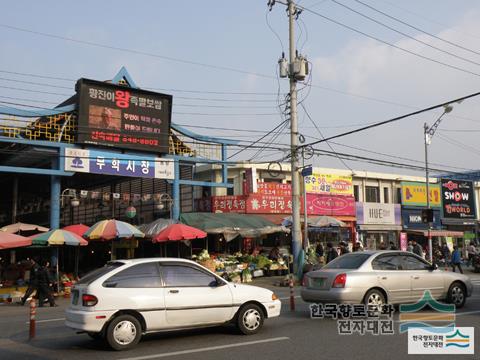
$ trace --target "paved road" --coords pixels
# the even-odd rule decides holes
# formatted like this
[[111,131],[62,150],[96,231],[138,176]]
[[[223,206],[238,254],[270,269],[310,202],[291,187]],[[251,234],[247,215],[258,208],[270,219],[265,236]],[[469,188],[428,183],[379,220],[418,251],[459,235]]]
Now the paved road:
[[[281,317],[267,320],[263,329],[259,334],[251,336],[238,335],[234,329],[221,327],[200,330],[150,335],[146,336],[136,348],[127,352],[115,352],[110,350],[100,342],[93,341],[85,334],[78,335],[63,325],[63,310],[67,304],[67,300],[59,299],[60,307],[38,309],[37,337],[32,341],[28,341],[28,308],[14,305],[0,305],[0,360],[19,359],[114,359],[131,360],[168,359],[182,360],[201,359],[260,359],[265,360],[296,359],[316,359],[323,358],[331,360],[352,358],[360,360],[383,359],[393,360],[410,358],[431,360],[431,356],[407,356],[407,336],[399,333],[396,325],[396,334],[392,336],[357,335],[345,336],[338,335],[336,320],[313,320],[309,318],[308,305],[299,300],[297,288],[296,309],[293,313],[289,310],[288,289],[272,286],[272,279],[264,279],[256,284],[274,289],[281,298],[284,306]],[[480,276],[474,276],[474,297],[468,299],[467,304],[457,315],[457,326],[475,326],[477,331],[475,335],[476,355],[470,358],[480,359],[480,331],[478,327],[480,316]]]

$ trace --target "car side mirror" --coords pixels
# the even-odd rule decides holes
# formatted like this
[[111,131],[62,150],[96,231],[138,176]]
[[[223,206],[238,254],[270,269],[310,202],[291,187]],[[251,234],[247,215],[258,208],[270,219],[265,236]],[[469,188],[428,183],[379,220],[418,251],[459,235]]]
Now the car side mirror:
[[432,271],[436,270],[438,269],[438,265],[436,263],[432,263],[434,264],[430,265],[429,270]]

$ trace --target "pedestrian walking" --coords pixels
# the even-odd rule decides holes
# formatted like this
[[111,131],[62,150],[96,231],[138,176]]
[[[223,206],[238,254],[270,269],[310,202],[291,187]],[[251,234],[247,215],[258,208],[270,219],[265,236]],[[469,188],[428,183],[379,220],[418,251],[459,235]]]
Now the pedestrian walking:
[[30,259],[31,266],[30,271],[30,275],[28,287],[26,291],[19,304],[23,306],[28,299],[35,290],[38,298],[38,273],[40,269],[40,265],[38,263],[38,259],[32,259],[34,258]]
[[316,246],[316,249],[315,249],[317,257],[323,257],[324,255],[324,250],[323,246],[321,242],[318,242]]
[[39,307],[43,307],[46,298],[47,299],[51,307],[57,306],[54,299],[52,289],[51,291],[52,281],[49,274],[49,268],[48,270],[49,263],[48,261],[44,261],[38,272],[38,289]]
[[349,251],[347,243],[343,241],[342,240],[339,244],[340,248],[340,255],[343,255],[348,253],[351,251]]
[[454,250],[452,254],[451,260],[451,264],[453,272],[455,272],[455,268],[458,267],[459,271],[459,272],[463,274],[463,271],[461,267],[461,255],[457,245],[454,245]]
[[413,248],[412,241],[408,241],[407,251],[410,252],[414,253],[413,252]]
[[468,245],[467,249],[467,253],[468,261],[467,266],[473,266],[473,262],[474,258],[477,253],[477,252],[476,248],[472,242]]
[[354,246],[353,250],[354,252],[363,251],[362,245],[361,243],[357,241]]
[[416,242],[416,240],[413,240],[412,243],[413,248],[412,251],[415,254],[423,258],[424,258],[424,255],[423,250],[421,245]]
[[337,250],[333,248],[333,246],[331,242],[327,242],[326,260],[326,263],[328,263],[333,260],[338,256]]

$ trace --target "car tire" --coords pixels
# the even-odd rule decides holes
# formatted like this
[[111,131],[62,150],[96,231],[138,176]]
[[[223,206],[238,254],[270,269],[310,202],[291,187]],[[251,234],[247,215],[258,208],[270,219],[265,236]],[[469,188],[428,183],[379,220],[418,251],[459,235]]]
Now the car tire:
[[245,335],[251,335],[257,333],[263,325],[264,320],[264,316],[263,312],[260,307],[254,304],[247,304],[241,307],[237,315],[237,327],[240,332]]
[[383,305],[387,303],[386,298],[382,291],[381,291],[377,289],[370,289],[366,294],[364,298],[364,304],[368,306],[371,305],[375,305],[379,306]]
[[140,340],[142,333],[141,325],[137,318],[131,315],[120,315],[112,320],[107,326],[106,335],[106,341],[111,348],[118,351],[126,350],[135,346]]
[[91,338],[95,340],[101,340],[103,339],[103,335],[100,331],[100,333],[94,332],[87,332],[87,335]]
[[451,304],[454,304],[456,308],[460,308],[464,306],[466,301],[467,293],[466,295],[466,290],[464,285],[458,282],[455,282],[450,285],[447,295],[447,302]]

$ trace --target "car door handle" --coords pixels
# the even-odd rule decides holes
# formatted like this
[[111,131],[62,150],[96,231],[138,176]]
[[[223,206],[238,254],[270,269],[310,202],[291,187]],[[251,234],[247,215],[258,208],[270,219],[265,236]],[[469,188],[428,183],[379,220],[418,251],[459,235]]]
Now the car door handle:
[[421,277],[417,276],[412,276],[413,279],[418,279]]
[[387,276],[381,276],[382,281],[383,280],[387,280]]
[[169,290],[169,293],[175,294],[179,293],[179,290]]

